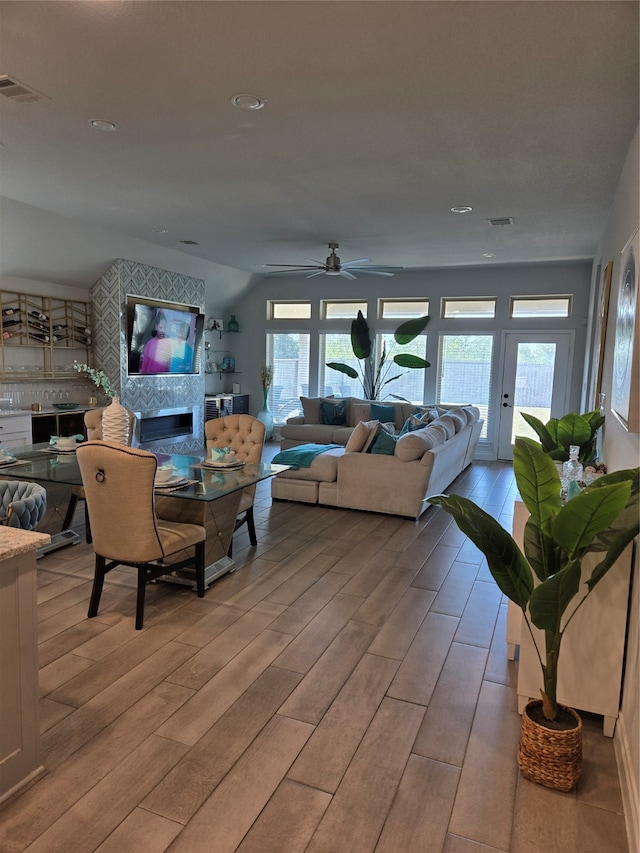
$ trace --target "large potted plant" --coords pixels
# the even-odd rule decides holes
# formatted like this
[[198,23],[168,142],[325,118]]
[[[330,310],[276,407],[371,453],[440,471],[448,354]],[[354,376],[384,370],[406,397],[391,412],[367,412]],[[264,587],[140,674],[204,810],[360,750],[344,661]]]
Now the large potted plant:
[[[376,355],[375,345],[367,322],[362,312],[358,311],[357,317],[351,323],[351,344],[355,358],[361,363],[360,373],[350,365],[339,362],[329,362],[326,366],[342,373],[353,379],[359,379],[362,385],[364,397],[370,400],[378,400],[383,388],[388,384],[397,380],[407,371],[388,378],[388,373],[392,363],[407,369],[420,369],[429,367],[430,363],[418,356],[404,352],[392,355],[388,353],[384,343],[379,359]],[[425,328],[430,318],[426,315],[421,317],[411,319],[400,325],[394,333],[394,341],[401,346],[406,345],[415,339]]]
[[[442,508],[452,515],[458,526],[485,555],[491,573],[502,592],[522,610],[525,624],[530,632],[540,660],[542,675],[541,699],[529,703],[525,710],[518,757],[519,768],[527,778],[559,790],[570,791],[579,776],[581,767],[581,722],[574,710],[563,708],[557,701],[558,666],[563,637],[575,614],[639,532],[639,468],[617,471],[597,479],[566,503],[562,504],[560,479],[553,461],[533,439],[517,438],[514,451],[514,471],[520,495],[530,515],[524,530],[523,553],[511,536],[497,521],[469,499],[454,495],[440,495],[429,498],[429,502]],[[595,554],[595,565],[586,579],[581,578],[584,557],[588,554]],[[538,648],[532,626],[544,631],[544,649]],[[565,735],[570,741],[570,747],[564,745]]]
[[579,414],[572,412],[564,415],[560,418],[551,418],[546,424],[532,414],[521,412],[522,417],[538,435],[543,451],[549,455],[553,460],[563,462],[569,459],[571,445],[579,447],[578,459],[584,466],[593,464],[597,457],[597,449],[596,444],[598,431],[602,426],[605,419],[598,409],[590,412]]

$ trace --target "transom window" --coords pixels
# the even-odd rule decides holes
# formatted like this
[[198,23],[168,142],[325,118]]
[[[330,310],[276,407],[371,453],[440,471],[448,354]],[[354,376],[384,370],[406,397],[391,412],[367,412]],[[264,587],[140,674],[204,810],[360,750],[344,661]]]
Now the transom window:
[[311,302],[281,302],[271,301],[268,303],[269,309],[269,319],[311,319]]
[[453,319],[494,318],[496,310],[496,298],[482,299],[474,299],[442,298],[442,317],[445,319]]
[[544,297],[512,297],[510,314],[511,318],[568,318],[571,314],[571,295],[566,296]]
[[326,319],[355,319],[360,310],[366,318],[367,310],[367,303],[363,301],[322,301],[322,315]]
[[429,310],[429,300],[397,300],[381,299],[378,304],[379,306],[379,317],[382,319],[405,318],[421,317],[427,315]]

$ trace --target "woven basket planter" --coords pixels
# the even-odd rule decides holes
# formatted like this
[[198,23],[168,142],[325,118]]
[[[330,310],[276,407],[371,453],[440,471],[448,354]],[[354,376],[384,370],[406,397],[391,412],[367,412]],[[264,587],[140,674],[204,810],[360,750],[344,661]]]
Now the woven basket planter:
[[565,730],[554,730],[534,721],[528,711],[543,704],[540,699],[528,703],[522,715],[522,725],[518,753],[518,766],[525,778],[549,788],[565,792],[571,791],[580,777],[582,766],[582,722],[579,716],[573,709],[559,706],[577,721],[577,727]]

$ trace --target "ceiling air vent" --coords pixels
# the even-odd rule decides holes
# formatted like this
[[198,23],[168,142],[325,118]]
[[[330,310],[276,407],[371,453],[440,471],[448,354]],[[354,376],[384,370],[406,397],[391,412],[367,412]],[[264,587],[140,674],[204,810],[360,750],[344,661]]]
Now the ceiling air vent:
[[490,226],[506,226],[514,224],[514,219],[511,217],[501,217],[495,218],[488,219]]
[[44,98],[48,97],[8,75],[0,75],[0,94],[5,96],[12,100],[23,103],[32,103]]
[[188,239],[184,239],[186,240],[179,240],[180,243],[187,245],[198,245],[200,244],[196,241]]

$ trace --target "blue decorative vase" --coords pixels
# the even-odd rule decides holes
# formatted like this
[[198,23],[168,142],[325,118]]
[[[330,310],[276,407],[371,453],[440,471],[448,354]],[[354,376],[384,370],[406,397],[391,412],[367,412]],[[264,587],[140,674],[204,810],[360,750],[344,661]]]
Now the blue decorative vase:
[[265,441],[269,441],[272,437],[274,424],[274,417],[268,405],[268,389],[264,388],[264,397],[263,406],[256,416],[265,426]]

